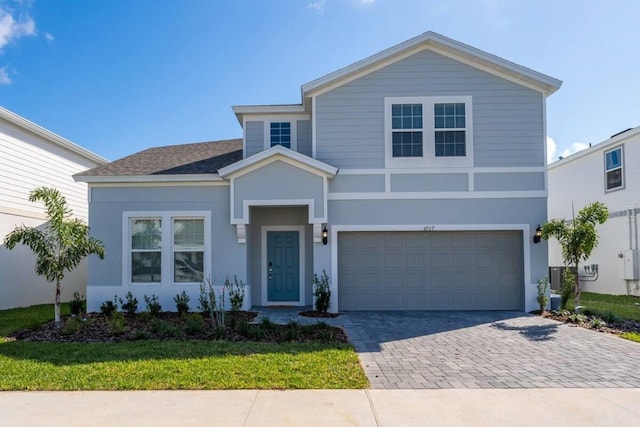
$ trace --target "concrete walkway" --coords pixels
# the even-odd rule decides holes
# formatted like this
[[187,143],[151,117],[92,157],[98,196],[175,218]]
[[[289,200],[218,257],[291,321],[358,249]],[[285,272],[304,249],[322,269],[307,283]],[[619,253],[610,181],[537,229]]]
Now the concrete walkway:
[[574,426],[637,426],[640,418],[640,389],[528,389],[506,390],[493,389],[489,390],[401,390],[237,391],[151,391],[129,392],[0,392],[0,426],[201,426],[205,425],[234,426],[414,426],[420,425],[447,426],[530,426],[551,425]]

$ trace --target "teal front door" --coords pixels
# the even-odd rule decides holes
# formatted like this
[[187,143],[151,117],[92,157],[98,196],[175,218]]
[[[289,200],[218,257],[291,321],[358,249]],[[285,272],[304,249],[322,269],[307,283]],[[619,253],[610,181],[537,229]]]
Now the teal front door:
[[299,245],[299,233],[296,231],[267,231],[267,296],[269,302],[284,302],[299,301],[300,295],[300,268]]

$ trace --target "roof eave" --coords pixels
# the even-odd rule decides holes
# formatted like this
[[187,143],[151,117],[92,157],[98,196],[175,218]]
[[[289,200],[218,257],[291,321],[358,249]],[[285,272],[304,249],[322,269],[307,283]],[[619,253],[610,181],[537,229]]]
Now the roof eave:
[[104,175],[96,176],[79,175],[77,174],[72,176],[76,182],[95,183],[141,183],[164,182],[210,182],[225,181],[216,173],[211,174],[190,174],[138,175],[122,175],[110,176]]
[[0,117],[12,124],[39,136],[49,141],[54,144],[59,146],[99,165],[109,163],[108,160],[72,142],[36,124],[0,106]]
[[232,107],[237,119],[242,126],[243,123],[243,118],[245,114],[288,114],[305,113],[305,108],[303,104],[284,104],[282,105],[246,105],[232,106]]

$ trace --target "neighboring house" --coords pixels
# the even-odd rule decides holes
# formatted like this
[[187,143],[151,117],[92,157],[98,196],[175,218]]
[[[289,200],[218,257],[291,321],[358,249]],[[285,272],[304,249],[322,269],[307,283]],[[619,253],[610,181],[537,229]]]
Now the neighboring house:
[[[88,219],[87,184],[75,182],[71,176],[81,171],[107,163],[107,160],[5,109],[0,107],[0,309],[54,302],[54,286],[34,272],[36,258],[28,247],[20,244],[10,252],[2,244],[6,235],[19,225],[37,227],[46,223],[46,216],[43,204],[28,201],[30,191],[41,186],[55,187],[64,195],[76,217]],[[63,284],[62,298],[69,301],[75,291],[84,294],[87,281],[87,267],[84,261],[76,270],[66,275]]]
[[184,289],[196,302],[200,280],[210,276],[218,286],[235,275],[248,284],[246,305],[311,305],[313,276],[326,270],[331,282],[331,310],[479,309],[534,310],[537,280],[547,274],[547,247],[531,243],[534,229],[547,218],[545,99],[560,87],[560,81],[431,32],[426,33],[302,86],[301,104],[240,106],[232,107],[243,130],[243,139],[151,149],[77,175],[76,180],[89,183],[92,234],[105,242],[108,254],[105,260],[90,259],[89,308],[97,311],[101,302],[130,291],[137,296],[157,294],[164,308],[175,309],[173,297]]
[[[638,267],[638,216],[640,212],[640,126],[614,135],[609,139],[553,163],[548,168],[549,204],[548,218],[559,218],[570,220],[581,208],[595,201],[603,202],[609,210],[609,219],[603,224],[596,227],[599,237],[599,243],[588,260],[581,264],[578,274],[582,277],[581,288],[585,291],[618,295],[640,295]],[[561,250],[555,239],[551,239],[549,245],[549,264],[552,268],[563,265]],[[597,264],[597,275],[592,271],[586,271],[584,266],[593,271],[592,264]]]

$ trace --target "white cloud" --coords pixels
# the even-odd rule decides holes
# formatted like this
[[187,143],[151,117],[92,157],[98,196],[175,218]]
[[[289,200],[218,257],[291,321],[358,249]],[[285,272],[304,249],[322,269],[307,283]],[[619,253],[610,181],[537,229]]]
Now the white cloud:
[[573,142],[570,146],[563,149],[560,152],[554,139],[547,135],[547,164],[551,163],[555,161],[559,158],[564,158],[570,155],[585,149],[589,147],[589,145],[581,142]]
[[5,67],[0,67],[0,85],[7,85],[12,83],[7,71],[7,66],[3,66]]
[[318,13],[320,13],[320,14],[324,12],[324,8],[325,4],[324,0],[322,0],[312,3],[307,4],[307,8],[314,10]]
[[54,37],[51,33],[45,32],[44,35],[47,41],[52,42],[56,39]]
[[31,36],[36,34],[35,21],[27,15],[23,18],[16,20],[12,14],[1,8],[0,9],[0,49],[4,48],[9,43],[14,40],[24,36]]
[[570,147],[564,149],[560,154],[563,158],[568,156],[572,154],[585,149],[589,147],[589,145],[584,143],[578,142],[573,142]]

